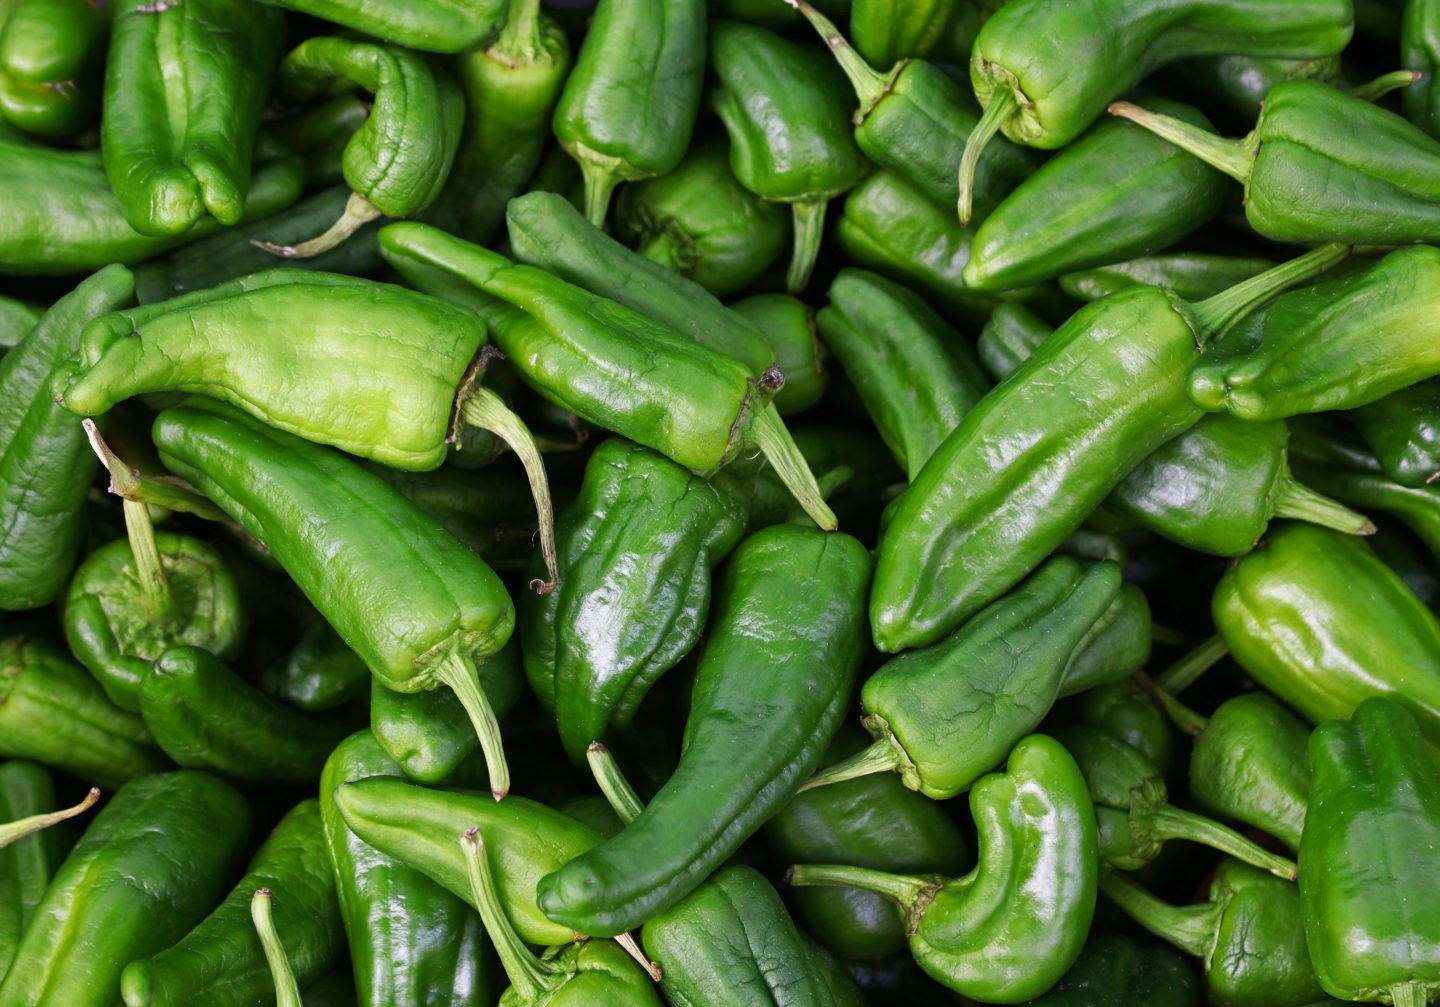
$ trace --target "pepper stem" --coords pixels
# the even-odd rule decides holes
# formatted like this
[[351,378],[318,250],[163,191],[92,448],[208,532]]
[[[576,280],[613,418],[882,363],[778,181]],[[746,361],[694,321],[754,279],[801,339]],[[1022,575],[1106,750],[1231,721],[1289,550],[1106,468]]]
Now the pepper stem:
[[609,206],[614,191],[621,179],[611,164],[584,156],[577,157],[581,169],[584,187],[585,213],[588,221],[598,229],[605,230]]
[[824,500],[824,496],[812,472],[771,401],[763,401],[755,408],[748,434],[773,467],[784,485],[809,516],[822,530],[831,531],[838,529],[838,520]]
[[992,92],[990,103],[968,137],[958,169],[958,215],[961,226],[968,226],[973,214],[973,207],[975,180],[979,160],[988,144],[1018,109],[1018,100],[1012,88],[1006,87]]
[[1274,491],[1274,513],[1278,517],[1300,520],[1349,534],[1372,535],[1378,530],[1371,520],[1296,480],[1288,470],[1282,470]]
[[1185,690],[1229,653],[1229,647],[1219,635],[1212,635],[1161,673],[1155,680],[1155,686],[1173,696]]
[[1396,90],[1406,87],[1414,83],[1424,75],[1420,71],[1400,70],[1383,75],[1369,82],[1350,89],[1349,94],[1353,97],[1369,102],[1373,102]]
[[803,200],[792,203],[793,231],[792,257],[787,272],[787,293],[796,294],[802,292],[808,283],[816,262],[824,232],[824,226],[829,199]]
[[1192,709],[1184,705],[1169,692],[1159,687],[1142,672],[1138,672],[1133,676],[1148,697],[1159,706],[1169,720],[1181,731],[1192,736],[1198,736],[1208,727],[1208,719]]
[[876,893],[897,903],[908,913],[922,900],[935,891],[935,882],[924,878],[843,865],[794,865],[787,872],[787,882],[793,886],[838,886],[851,887]]
[[508,794],[510,787],[510,775],[502,743],[500,728],[495,713],[479,681],[478,673],[471,662],[452,650],[444,655],[434,668],[435,677],[454,692],[469,717],[476,732],[487,768],[492,795],[497,802]]
[[587,761],[598,785],[617,816],[627,825],[634,821],[644,809],[644,805],[628,783],[615,760],[613,755],[603,743],[597,741],[590,744],[587,750]]
[[33,815],[0,825],[0,850],[29,835],[76,816],[87,810],[97,802],[101,794],[100,789],[92,787],[83,800],[72,807],[53,812]]
[[1429,995],[1424,983],[1412,981],[1395,985],[1389,988],[1393,1007],[1424,1007],[1429,1001]]
[[484,844],[478,828],[471,828],[461,836],[460,840],[473,900],[509,979],[524,1004],[535,1001],[558,987],[557,976],[547,962],[534,956],[519,936],[500,903]]
[[1350,246],[1339,244],[1326,244],[1254,276],[1190,307],[1190,311],[1197,338],[1202,346],[1289,286],[1309,280],[1343,260],[1350,254]]
[[544,49],[543,37],[540,28],[540,0],[509,0],[507,19],[495,42],[488,49],[486,54],[510,67],[538,63]]
[[297,983],[282,944],[273,926],[271,891],[267,888],[260,888],[254,894],[251,905],[251,916],[269,966],[275,988],[276,1007],[303,1007]]
[[880,739],[853,755],[814,775],[801,786],[797,793],[881,772],[899,772],[902,768],[901,759],[893,744],[887,739]]
[[855,90],[861,108],[854,116],[858,125],[876,102],[886,93],[905,64],[902,59],[888,74],[881,74],[867,62],[843,35],[834,23],[804,0],[785,0],[794,8],[814,27],[833,54]]
[[[153,523],[147,505],[127,498],[122,498],[122,506],[128,539],[130,543],[143,604],[148,614],[162,620],[171,611],[172,601],[162,561],[154,535]],[[112,465],[118,463],[123,466],[104,441],[92,419],[84,418],[82,425],[92,449],[109,472],[113,472]]]
[[251,244],[263,250],[284,258],[310,258],[329,251],[345,241],[365,225],[385,215],[364,196],[352,191],[341,217],[322,234],[296,245],[281,245],[271,242],[252,239]]
[[553,589],[559,576],[555,541],[553,512],[547,477],[541,454],[533,436],[524,423],[493,390],[477,384],[470,388],[460,407],[462,419],[468,424],[494,433],[514,451],[524,467],[536,506],[541,550],[549,581],[534,580],[530,584],[531,589],[543,594]]
[[1155,835],[1162,839],[1182,839],[1204,844],[1286,880],[1295,880],[1298,871],[1293,861],[1268,852],[1233,830],[1211,819],[1166,804],[1154,809],[1151,819]]
[[1132,881],[1116,873],[1106,871],[1099,880],[1100,890],[1145,929],[1196,957],[1206,958],[1213,944],[1219,921],[1220,906],[1212,902],[1193,906],[1178,907],[1165,902]]
[[1129,102],[1117,101],[1108,106],[1109,113],[1137,124],[1244,184],[1249,182],[1259,141],[1253,132],[1243,139],[1226,139],[1178,118],[1151,111]]
[[658,963],[651,961],[630,932],[626,931],[613,938],[650,977],[654,982],[660,982],[663,977],[661,969]]

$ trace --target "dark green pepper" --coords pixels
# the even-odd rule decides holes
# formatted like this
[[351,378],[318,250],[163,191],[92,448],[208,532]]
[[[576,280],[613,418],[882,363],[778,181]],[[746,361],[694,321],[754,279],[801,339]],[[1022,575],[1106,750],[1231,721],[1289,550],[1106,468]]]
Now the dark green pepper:
[[817,404],[823,396],[826,388],[825,354],[816,331],[816,312],[807,304],[792,296],[776,293],[762,293],[734,302],[729,308],[746,318],[761,332],[774,355],[775,364],[785,376],[785,383],[773,398],[777,409],[784,416],[801,412]]
[[1421,76],[1401,93],[1403,109],[1409,120],[1434,137],[1440,138],[1440,87],[1437,83],[1436,72],[1440,67],[1440,6],[1433,0],[1409,0],[1405,5],[1400,39],[1401,65],[1407,69],[1421,72]]
[[1198,1007],[1200,1000],[1198,986],[1191,970],[1181,956],[1171,949],[1141,943],[1123,935],[1095,932],[1086,944],[1074,966],[1047,994],[1029,1003],[1029,1007]]
[[1404,486],[1415,488],[1434,482],[1440,475],[1440,378],[1433,378],[1398,390],[1354,411],[1350,416],[1389,477]]
[[1203,300],[1274,267],[1275,263],[1269,259],[1239,257],[1193,252],[1170,252],[1092,268],[1060,277],[1059,284],[1066,294],[1078,300],[1093,301],[1135,284],[1148,284],[1172,289],[1184,300]]
[[1254,121],[1261,113],[1266,96],[1273,87],[1287,80],[1312,79],[1334,84],[1340,76],[1342,62],[1338,54],[1304,60],[1233,54],[1196,57],[1179,61],[1173,66],[1174,74],[1186,93],[1197,92],[1195,99],[1232,119],[1245,123]]
[[1022,302],[1010,301],[998,305],[985,322],[976,341],[976,355],[981,363],[995,381],[1002,381],[1033,355],[1055,329]]
[[902,59],[926,56],[939,43],[941,35],[961,0],[924,0],[915,3],[904,0],[856,0],[852,4],[850,24],[856,47],[867,60],[882,66],[890,66]]
[[43,311],[37,307],[17,299],[0,295],[0,357],[20,343],[43,315]]
[[530,487],[524,475],[488,468],[482,475],[462,467],[470,452],[452,455],[452,464],[426,472],[407,471],[376,464],[371,468],[420,509],[439,522],[461,542],[497,569],[523,569],[531,557],[538,528]]
[[[54,782],[44,768],[31,762],[11,761],[0,764],[0,819],[12,824],[0,826],[0,921],[0,977],[7,971],[20,941],[53,875],[65,857],[68,838],[62,830],[47,827],[15,837],[16,830],[34,816],[55,817],[56,800]],[[98,800],[99,790],[91,790],[86,807]]]
[[1344,502],[1395,517],[1423,541],[1433,555],[1440,558],[1440,488],[1432,486],[1406,487],[1389,479],[1380,469],[1379,463],[1372,457],[1360,451],[1355,451],[1363,458],[1364,466],[1344,467],[1298,461],[1299,470],[1306,480]]
[[290,705],[311,713],[328,710],[364,695],[371,678],[368,668],[323,619],[317,619],[296,644],[281,660],[263,672],[260,684],[266,693]]
[[345,147],[355,132],[363,126],[370,113],[370,105],[355,93],[346,93],[300,109],[293,114],[266,124],[264,136],[272,137],[304,160],[306,187],[327,186],[339,187],[342,193],[340,204],[328,215],[319,218],[292,240],[297,242],[329,225],[341,213],[349,192],[344,185],[343,160]]
[[261,0],[261,2],[310,15],[392,43],[428,52],[457,53],[474,48],[495,33],[507,8],[506,0],[406,0],[402,3],[394,0]]
[[20,0],[6,13],[0,11],[0,118],[31,134],[53,140],[68,139],[92,125],[99,105],[100,81],[109,18],[104,4],[87,0]]
[[1098,686],[1083,693],[1080,702],[1080,721],[1088,725],[1106,731],[1137,750],[1164,774],[1168,773],[1173,755],[1173,731],[1169,722],[1155,704],[1133,680]]

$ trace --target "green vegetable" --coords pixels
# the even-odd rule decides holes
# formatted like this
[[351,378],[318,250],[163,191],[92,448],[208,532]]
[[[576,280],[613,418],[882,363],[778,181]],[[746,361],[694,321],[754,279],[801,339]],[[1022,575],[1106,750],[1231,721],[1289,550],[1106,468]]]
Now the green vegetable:
[[16,0],[7,13],[0,10],[0,119],[30,134],[52,140],[66,140],[93,124],[99,101],[100,81],[109,17],[104,5],[84,0]]
[[816,332],[816,311],[796,297],[778,293],[753,295],[732,304],[730,309],[749,320],[764,338],[786,380],[774,398],[777,410],[784,416],[805,411],[820,402],[826,389],[825,351]]
[[1107,933],[1096,933],[1091,936],[1076,963],[1048,993],[1031,1003],[1031,1007],[1198,1007],[1200,1000],[1196,981],[1190,968],[1179,954],[1167,948],[1143,944],[1125,936]]
[[402,4],[389,0],[260,0],[265,3],[323,19],[392,43],[428,52],[459,53],[473,48],[487,39],[499,28],[507,5],[506,0],[407,0]]

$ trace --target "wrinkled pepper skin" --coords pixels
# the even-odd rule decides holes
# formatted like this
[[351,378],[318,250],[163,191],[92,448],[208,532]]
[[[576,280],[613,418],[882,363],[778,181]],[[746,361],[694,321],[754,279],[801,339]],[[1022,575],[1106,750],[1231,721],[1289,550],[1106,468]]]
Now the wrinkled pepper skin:
[[1396,391],[1354,411],[1350,417],[1390,478],[1406,487],[1417,488],[1431,483],[1440,477],[1440,378],[1432,378]]
[[0,528],[0,611],[43,607],[61,594],[82,545],[86,522],[85,502],[97,465],[79,420],[54,402],[53,378],[57,368],[78,348],[77,335],[88,320],[131,302],[134,278],[124,266],[112,265],[89,278],[49,310],[16,347],[0,360]]
[[350,1002],[361,1007],[394,1007],[397,1003],[425,1007],[488,1007],[494,1000],[488,941],[481,921],[462,900],[424,875],[421,871],[371,846],[348,829],[333,798],[341,784],[371,776],[400,776],[401,767],[384,754],[369,731],[360,731],[340,744],[327,763],[320,782],[320,810],[358,996]]
[[54,141],[68,139],[93,124],[99,102],[101,67],[104,59],[108,20],[104,5],[86,0],[20,0],[6,13],[0,10],[0,118],[32,135]]
[[989,390],[990,383],[966,340],[914,292],[873,272],[848,267],[839,273],[829,289],[829,304],[817,313],[816,322],[828,348],[835,354],[880,435],[912,481],[940,444]]
[[312,798],[299,803],[284,816],[255,854],[246,872],[222,903],[177,944],[155,956],[130,962],[121,974],[120,990],[127,1007],[183,1007],[202,1001],[214,1007],[246,1007],[273,994],[272,979],[250,917],[250,902],[257,889],[269,888],[284,911],[276,914],[276,927],[297,981],[303,986],[320,978],[343,959],[344,937],[318,802]]
[[1170,252],[1105,265],[1061,276],[1058,283],[1067,296],[1083,301],[1097,300],[1125,287],[1143,283],[1173,289],[1183,300],[1194,301],[1205,299],[1268,270],[1276,264],[1272,260],[1191,252]]
[[583,765],[588,745],[628,729],[651,686],[697,645],[710,609],[711,572],[741,540],[747,516],[741,503],[693,473],[651,451],[622,440],[609,439],[591,455],[579,497],[556,524],[560,580],[554,592],[522,596],[519,615],[526,673],[543,705],[554,712],[563,744],[577,765]]
[[1350,715],[1363,699],[1379,695],[1394,696],[1416,714],[1428,734],[1440,740],[1440,621],[1361,540],[1304,524],[1290,524],[1272,533],[1262,547],[1243,558],[1222,577],[1211,602],[1216,628],[1237,662],[1259,683],[1313,723]]
[[670,1004],[716,1004],[743,991],[744,1002],[759,1007],[828,1007],[862,1003],[853,986],[845,997],[836,997],[815,960],[827,953],[811,945],[794,924],[774,888],[759,872],[742,864],[723,867],[681,901],[645,922],[642,937],[645,949],[661,968],[661,988]]
[[611,196],[617,184],[671,173],[687,152],[700,103],[706,53],[706,12],[703,0],[600,0],[552,119],[555,136],[581,167],[585,180],[586,218],[603,229]]
[[11,637],[0,641],[0,756],[33,760],[60,769],[82,780],[110,788],[132,778],[163,770],[168,762],[151,747],[153,743],[141,718],[112,704],[93,678],[59,649],[39,640]]
[[142,234],[162,236],[185,233],[207,214],[227,226],[241,221],[250,180],[252,150],[271,81],[284,45],[286,23],[278,11],[241,0],[185,0],[181,3],[154,4],[145,0],[116,0],[111,42],[107,60],[101,144],[106,173],[130,225]]
[[1405,6],[1400,39],[1400,67],[1421,72],[1421,78],[1401,92],[1402,107],[1408,119],[1433,137],[1440,139],[1440,87],[1436,80],[1436,71],[1440,66],[1440,5],[1433,0],[1408,0]]
[[[65,858],[72,837],[52,826],[0,848],[0,977],[8,968],[20,941],[56,870]],[[35,763],[20,761],[0,763],[0,819],[10,821],[55,811],[57,806],[54,783],[48,771]]]
[[677,769],[637,819],[618,835],[541,881],[538,901],[546,915],[579,931],[605,937],[639,925],[684,897],[793,795],[798,784],[816,767],[843,715],[863,648],[863,604],[870,573],[869,553],[853,537],[792,525],[779,525],[755,533],[739,546],[723,575],[705,649],[700,656],[682,758]]
[[1308,749],[1314,774],[1309,810],[1300,849],[1301,876],[1300,893],[1309,951],[1326,992],[1342,998],[1393,1002],[1398,1007],[1422,1005],[1440,993],[1440,946],[1434,938],[1440,930],[1440,881],[1427,854],[1440,846],[1440,765],[1414,717],[1390,698],[1366,699],[1349,720],[1331,720],[1315,729]]
[[1126,936],[1108,933],[1097,933],[1092,935],[1075,964],[1048,993],[1029,1003],[1029,1007],[1200,1007],[1200,992],[1191,969],[1179,954],[1165,947],[1142,943]]
[[801,412],[817,404],[823,396],[827,386],[826,355],[817,333],[815,310],[794,296],[777,293],[760,293],[730,304],[730,309],[748,319],[763,336],[786,380],[774,398],[775,405],[782,417]]
[[507,7],[505,0],[260,0],[265,3],[316,17],[392,43],[427,52],[458,53],[472,49],[490,37],[502,25]]
[[743,290],[760,278],[781,255],[789,232],[784,208],[755,196],[735,179],[724,144],[698,144],[673,171],[625,188],[616,208],[615,230],[642,255],[698,283],[718,298]]
[[171,946],[220,901],[232,871],[238,867],[248,842],[250,811],[243,797],[230,786],[204,773],[183,771],[146,777],[124,785],[93,820],[48,888],[0,990],[0,1005],[18,1007],[44,1003],[80,1007],[110,1007],[115,1004],[122,970],[130,961],[151,956]]

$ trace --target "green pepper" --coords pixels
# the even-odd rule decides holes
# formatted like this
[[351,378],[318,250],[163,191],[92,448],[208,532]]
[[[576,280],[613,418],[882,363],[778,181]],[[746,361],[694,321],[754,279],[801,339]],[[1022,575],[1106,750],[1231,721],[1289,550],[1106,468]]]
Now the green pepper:
[[871,167],[849,133],[840,71],[827,56],[790,42],[761,27],[735,22],[713,21],[709,29],[710,63],[719,83],[710,96],[710,105],[724,125],[731,141],[731,166],[743,186],[768,200],[791,204],[793,217],[793,249],[786,279],[787,291],[797,293],[806,286],[818,255],[829,201],[856,185]]
[[458,896],[444,889],[415,868],[371,846],[349,830],[333,797],[340,785],[377,775],[399,775],[402,768],[383,752],[369,731],[360,731],[340,744],[327,763],[320,782],[320,809],[358,994],[348,1003],[362,1007],[393,1007],[402,1003],[430,1007],[490,1007],[494,1000],[488,944],[482,922]]
[[890,66],[902,59],[926,56],[936,46],[945,27],[960,0],[923,0],[919,3],[902,0],[856,0],[852,5],[850,24],[856,47],[867,60],[878,65]]
[[540,882],[539,903],[547,915],[582,932],[603,935],[619,933],[641,923],[682,899],[790,798],[801,781],[816,767],[841,719],[861,656],[864,595],[870,572],[869,553],[853,537],[782,524],[754,533],[739,546],[727,567],[696,674],[683,754],[676,770],[634,824]]
[[1389,1002],[1398,1007],[1419,1007],[1440,994],[1440,950],[1435,941],[1440,900],[1440,882],[1429,854],[1440,845],[1440,767],[1415,718],[1398,702],[1377,696],[1360,704],[1349,721],[1333,720],[1318,727],[1310,739],[1309,752],[1314,775],[1308,815],[1300,849],[1301,875],[1300,898],[1310,955],[1325,991],[1345,999]]
[[[763,832],[771,851],[783,862],[830,862],[899,873],[958,875],[967,861],[966,842],[957,825],[940,804],[906,788],[894,774],[876,774],[801,793],[765,825]],[[849,887],[798,888],[791,897],[802,922],[826,947],[846,960],[872,962],[886,960],[905,948],[904,917],[894,905],[877,893]],[[832,747],[826,759],[851,755],[863,745],[858,734],[842,732],[843,745]]]
[[1104,112],[1107,104],[1124,94],[1158,66],[1188,56],[1230,54],[1307,59],[1337,54],[1350,42],[1354,15],[1349,0],[1269,0],[1242,6],[1220,0],[1191,0],[1178,4],[1145,2],[1095,9],[1076,7],[1062,0],[1007,4],[986,21],[975,41],[970,70],[971,82],[985,113],[968,141],[960,167],[960,217],[963,224],[970,218],[969,192],[978,156],[997,131],[1026,146],[1052,150],[1069,144]]
[[[1440,239],[1440,185],[1435,181],[1440,163],[1440,143],[1406,120],[1360,96],[1317,81],[1295,80],[1278,84],[1268,93],[1256,128],[1242,140],[1227,140],[1182,122],[1117,101],[1110,112],[1135,121],[1244,184],[1246,218],[1257,233],[1274,241],[1297,242],[1352,241],[1368,244],[1402,244]],[[1414,75],[1406,73],[1394,79],[1382,78],[1366,95],[1372,97],[1390,85],[1410,84]]]
[[521,598],[519,615],[526,673],[543,705],[554,712],[564,747],[578,765],[590,743],[629,729],[650,687],[697,644],[709,611],[712,569],[737,545],[745,529],[744,505],[698,476],[647,449],[613,438],[603,443],[589,459],[580,495],[556,525],[561,577],[556,591]]
[[640,180],[674,171],[687,151],[699,108],[705,60],[706,14],[704,0],[600,0],[553,116],[554,135],[580,166],[585,178],[585,216],[597,227],[603,228],[613,190],[620,182]]
[[1363,699],[1388,694],[1409,706],[1429,732],[1440,740],[1440,621],[1362,541],[1308,525],[1294,523],[1272,532],[1262,547],[1243,558],[1220,579],[1211,604],[1216,627],[1238,664],[1258,682],[1313,723],[1350,715]]
[[250,812],[242,796],[228,785],[204,773],[183,771],[146,777],[123,785],[89,826],[46,890],[0,989],[0,1005],[7,1007],[45,1003],[79,1007],[110,1007],[116,1002],[122,970],[129,962],[159,953],[184,936],[223,896],[225,881],[239,864],[248,840]]
[[43,311],[36,306],[17,299],[0,295],[0,357],[20,343],[43,315]]
[[371,468],[420,509],[436,520],[462,543],[497,569],[523,569],[531,557],[537,527],[535,507],[526,478],[521,474],[488,469],[483,475],[467,470],[458,463],[469,455],[462,453],[452,456],[450,464],[434,471],[416,472],[375,465]]
[[241,221],[250,181],[251,155],[272,76],[284,46],[285,22],[280,12],[241,0],[185,0],[181,3],[155,3],[148,0],[116,0],[112,38],[107,59],[101,145],[106,173],[130,225],[141,234],[163,236],[183,234],[207,215],[229,226]]
[[686,467],[704,470],[720,468],[745,446],[755,446],[763,453],[802,506],[823,529],[834,529],[837,524],[801,454],[768,397],[784,382],[777,368],[769,368],[757,381],[740,362],[693,343],[682,334],[620,304],[585,291],[535,267],[517,265],[498,254],[454,238],[424,224],[392,224],[382,232],[382,247],[391,264],[419,286],[438,275],[442,282],[467,284],[483,292],[494,307],[485,308],[495,343],[539,393],[583,419],[656,450]]
[[1301,894],[1295,885],[1235,860],[1227,859],[1213,877],[1205,903],[1180,907],[1166,904],[1121,874],[1111,873],[1100,879],[1101,891],[1146,929],[1201,960],[1210,1003],[1227,1007],[1303,1007],[1324,995],[1307,951],[1306,934],[1301,918]]
[[1164,774],[1168,773],[1173,753],[1173,732],[1170,724],[1140,687],[1132,679],[1123,682],[1101,685],[1084,692],[1081,697],[1080,721],[1085,724],[1106,731],[1137,750]]
[[[1153,635],[1157,641],[1160,637],[1160,627],[1152,627],[1151,611],[1146,596],[1136,585],[1127,583],[1122,585],[1118,596],[1082,647],[1072,656],[1060,685],[1059,696],[1064,698],[1116,682],[1145,663],[1150,653]],[[1106,557],[1109,561],[1123,564],[1123,560]],[[1073,550],[1073,542],[1065,547]]]
[[998,305],[985,322],[976,341],[976,355],[983,367],[995,381],[1002,381],[1033,355],[1055,329],[1022,302],[1009,301]]
[[814,407],[823,397],[828,380],[825,368],[825,354],[816,331],[816,312],[808,305],[793,296],[776,293],[762,293],[734,302],[729,309],[745,317],[761,332],[774,355],[775,364],[785,376],[785,383],[775,395],[774,404],[783,417]]
[[865,270],[845,269],[839,273],[829,289],[830,302],[815,318],[828,348],[836,355],[885,443],[912,480],[965,414],[979,403],[991,386],[967,342],[912,290]]
[[342,959],[344,941],[333,873],[329,862],[318,802],[313,798],[297,804],[277,824],[225,900],[177,944],[155,956],[131,961],[121,973],[120,990],[127,1007],[180,1007],[202,1001],[215,1007],[243,1007],[262,999],[272,989],[263,950],[251,927],[250,906],[253,893],[260,887],[276,892],[284,908],[280,928],[301,984],[316,980]]
[[478,46],[495,33],[507,8],[507,0],[406,0],[402,3],[391,0],[260,0],[260,2],[313,16],[392,43],[428,52],[460,53]]
[[1433,0],[1409,0],[1405,5],[1400,40],[1401,64],[1408,69],[1421,72],[1421,76],[1401,93],[1402,105],[1407,118],[1432,136],[1440,138],[1440,88],[1436,81],[1436,71],[1440,66],[1440,6]]
[[[370,112],[369,103],[354,93],[345,93],[316,104],[307,106],[281,119],[266,123],[264,135],[272,137],[304,160],[306,187],[339,186],[343,194],[340,203],[334,212],[318,219],[320,227],[328,226],[342,211],[349,191],[340,184],[344,182],[343,165],[344,149],[355,132],[363,126]],[[293,240],[298,241],[317,229],[300,232]]]
[[1185,393],[1184,374],[1209,338],[1286,286],[1305,279],[1346,256],[1345,246],[1324,246],[1194,306],[1161,287],[1136,286],[1084,307],[1043,343],[1039,350],[961,421],[897,503],[881,539],[871,603],[871,628],[878,648],[887,653],[934,642],[1013,586],[1083,522],[1124,476],[1158,448],[1195,425],[1202,415]]
[[1168,802],[1168,792],[1159,769],[1135,749],[1105,731],[1083,725],[1071,725],[1061,729],[1057,735],[1081,767],[1094,801],[1102,863],[1125,870],[1136,870],[1155,859],[1167,839],[1183,839],[1207,845],[1287,880],[1295,879],[1295,862],[1264,850],[1226,826],[1192,812],[1179,809]]
[[[969,287],[982,290],[1007,290],[1052,279],[1063,274],[1162,251],[1204,224],[1220,210],[1228,188],[1220,173],[1131,124],[1111,120],[1096,125],[1025,180],[979,224],[962,278]],[[1145,107],[1207,128],[1210,122],[1192,106],[1152,98]]]
[[1390,478],[1404,486],[1415,488],[1431,483],[1440,477],[1440,378],[1433,378],[1398,390],[1354,411],[1351,416],[1363,437]]
[[1197,96],[1231,118],[1244,122],[1251,122],[1260,115],[1266,96],[1273,87],[1287,80],[1312,79],[1334,84],[1340,76],[1341,60],[1338,54],[1303,60],[1232,54],[1195,57],[1178,61],[1172,68],[1185,87],[1199,92]]
[[672,172],[626,187],[617,206],[615,225],[619,235],[636,246],[640,254],[696,282],[716,296],[723,297],[752,285],[782,253],[788,231],[783,210],[746,190],[733,175],[725,147],[715,142],[696,145]]
[[[0,977],[4,974],[47,886],[66,853],[66,836],[61,830],[48,828],[8,843],[0,849]],[[9,821],[52,812],[56,804],[54,783],[46,769],[31,762],[11,761],[0,764],[0,818]]]
[[54,403],[53,377],[56,368],[78,348],[77,333],[90,319],[131,302],[134,279],[126,268],[115,264],[90,277],[46,312],[15,349],[0,359],[0,527],[0,610],[30,609],[48,604],[62,592],[82,545],[86,521],[85,500],[97,466],[79,420]]
[[1067,295],[1080,301],[1093,301],[1138,283],[1170,288],[1184,300],[1202,300],[1266,271],[1276,265],[1272,260],[1229,256],[1194,252],[1169,252],[1083,270],[1060,277],[1059,284]]
[[898,903],[904,912],[911,951],[918,964],[930,977],[964,996],[989,1002],[1016,1003],[1039,995],[1054,985],[1079,957],[1094,912],[1098,869],[1095,820],[1080,770],[1061,745],[1044,735],[1032,735],[1015,746],[1004,771],[986,776],[971,789],[970,804],[978,832],[979,862],[971,874],[953,879],[896,875],[854,867],[800,865],[791,869],[789,880],[793,885],[847,885],[877,892]]
[[262,673],[261,686],[268,695],[307,712],[319,712],[331,709],[362,696],[371,679],[368,668],[323,619],[317,619],[288,653]]
[[86,0],[19,0],[0,20],[0,117],[26,132],[52,140],[68,139],[92,125],[99,105],[100,68],[104,58],[108,19],[104,5]]
[[1440,490],[1433,486],[1407,487],[1394,482],[1384,474],[1377,460],[1362,451],[1355,452],[1363,461],[1363,465],[1342,467],[1301,461],[1298,468],[1306,480],[1335,497],[1352,505],[1394,516],[1420,538],[1434,556],[1440,557]]
[[1122,935],[1096,932],[1090,937],[1075,964],[1047,994],[1029,1003],[1029,1007],[1198,1007],[1200,1000],[1198,987],[1192,971],[1178,953],[1168,948],[1141,943]]

